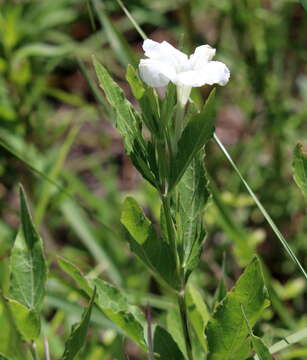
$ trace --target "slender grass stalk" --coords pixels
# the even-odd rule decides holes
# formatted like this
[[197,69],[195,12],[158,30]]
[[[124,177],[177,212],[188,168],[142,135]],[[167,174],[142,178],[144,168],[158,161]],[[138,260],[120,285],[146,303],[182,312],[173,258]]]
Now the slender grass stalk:
[[127,17],[133,25],[139,34],[143,39],[144,41],[147,37],[146,34],[144,32],[132,16],[131,14],[125,6],[121,0],[116,0],[119,5],[124,12]]
[[297,266],[307,281],[307,274],[304,268],[298,259],[293,251],[288,244],[286,240],[275,224],[273,220],[263,206],[260,201],[243,176],[228,152],[216,134],[214,134],[214,139],[235,171],[246,188],[250,195],[269,224],[275,234],[283,246],[290,257]]

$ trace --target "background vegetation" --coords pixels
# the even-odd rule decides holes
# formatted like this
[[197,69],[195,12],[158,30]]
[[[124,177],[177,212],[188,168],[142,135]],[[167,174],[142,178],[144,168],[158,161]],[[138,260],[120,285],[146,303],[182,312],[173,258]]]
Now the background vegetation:
[[[22,183],[26,191],[35,223],[43,239],[49,267],[47,293],[43,306],[43,325],[37,352],[43,357],[44,335],[48,338],[52,360],[61,357],[72,324],[79,320],[87,298],[58,267],[57,256],[61,255],[75,264],[91,277],[98,276],[121,288],[129,300],[162,324],[166,322],[164,309],[172,309],[173,304],[139,261],[133,257],[125,240],[127,235],[120,223],[120,214],[124,196],[132,194],[146,210],[148,216],[154,221],[159,215],[158,195],[140,177],[124,153],[121,139],[112,125],[113,113],[97,86],[91,58],[92,53],[103,63],[127,94],[131,97],[125,78],[128,63],[135,65],[142,54],[142,40],[116,1],[50,0],[0,1],[0,286],[3,294],[7,293],[9,278],[9,258],[19,223],[18,184]],[[231,81],[226,87],[217,89],[217,133],[302,263],[307,265],[307,241],[306,203],[292,176],[293,150],[299,140],[306,148],[307,86],[306,64],[307,52],[307,18],[302,3],[294,0],[199,1],[131,0],[126,3],[133,16],[149,37],[158,41],[166,40],[176,45],[180,43],[187,52],[206,42],[217,49],[218,59],[226,63],[231,71]],[[307,326],[306,282],[284,250],[217,146],[212,142],[207,149],[206,164],[211,183],[212,197],[204,218],[209,232],[205,245],[200,268],[193,274],[192,283],[208,301],[208,306],[212,306],[217,282],[224,272],[227,288],[231,286],[256,252],[262,258],[272,305],[254,331],[270,345],[287,335]],[[94,311],[87,343],[82,359],[142,359],[146,356],[100,313]],[[0,332],[0,353],[17,357],[14,330],[1,305],[0,312]],[[307,342],[301,341],[275,357],[281,359],[307,359]],[[210,89],[205,87],[193,94],[194,100],[207,97]]]

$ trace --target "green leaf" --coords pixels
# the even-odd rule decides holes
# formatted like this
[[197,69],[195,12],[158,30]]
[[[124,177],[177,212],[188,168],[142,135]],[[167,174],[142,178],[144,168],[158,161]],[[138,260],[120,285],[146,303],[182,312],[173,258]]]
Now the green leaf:
[[10,270],[10,285],[9,296],[10,298],[19,302],[29,308],[38,311],[42,304],[45,293],[45,289],[47,277],[47,267],[43,251],[42,241],[33,225],[23,189],[20,186],[20,203],[21,225],[18,232],[11,255]]
[[274,360],[269,350],[264,343],[260,338],[254,335],[247,318],[243,306],[241,306],[242,313],[248,329],[251,339],[252,346],[255,351],[257,355],[254,357],[258,360]]
[[250,352],[250,342],[246,340],[248,332],[241,310],[241,306],[244,307],[249,324],[253,326],[260,317],[264,309],[268,306],[269,302],[267,298],[267,292],[264,283],[260,262],[258,258],[254,258],[240,277],[235,286],[227,295],[223,301],[218,306],[212,318],[209,322],[206,330],[206,334],[208,342],[209,354],[208,360],[245,360],[248,356]]
[[22,304],[16,301],[11,299],[7,299],[11,313],[14,319],[14,321],[19,332],[26,341],[35,340],[39,336],[41,327],[39,313],[34,310],[30,309]]
[[154,337],[154,352],[158,354],[158,359],[161,360],[184,360],[184,357],[178,347],[176,343],[168,332],[163,328],[159,326],[157,326],[155,330]]
[[130,234],[140,245],[144,244],[147,239],[150,235],[152,228],[150,220],[144,215],[136,201],[132,198],[127,198],[125,202],[123,211],[121,217],[121,222],[126,228]]
[[207,188],[207,180],[203,163],[203,154],[197,154],[180,181],[178,185],[179,196],[180,232],[183,262],[183,266],[188,275],[198,264],[200,255],[205,237],[205,231],[203,223],[203,212],[210,195]]
[[0,360],[8,360],[10,359],[4,356],[5,355],[0,354]]
[[61,360],[73,360],[81,351],[84,345],[86,340],[86,335],[88,330],[92,309],[96,294],[96,288],[94,288],[92,296],[90,302],[88,306],[85,310],[82,316],[81,322],[77,324],[73,325],[70,336],[65,345],[65,350]]
[[95,303],[100,310],[112,321],[129,337],[137,343],[142,348],[146,351],[146,344],[144,339],[143,328],[140,322],[142,316],[138,308],[130,305],[122,292],[104,281],[97,279],[88,280],[77,267],[63,258],[59,258],[58,262],[61,268],[69,275],[73,278],[73,279],[88,296],[92,296],[94,287],[97,287],[97,297],[96,295]]
[[173,339],[176,343],[179,349],[185,357],[186,359],[187,357],[187,352],[185,340],[184,335],[184,331],[182,326],[182,322],[180,314],[178,307],[176,307],[168,310],[166,318],[167,330]]
[[133,66],[129,64],[127,68],[126,79],[128,82],[131,88],[132,92],[134,96],[137,100],[141,99],[145,92],[145,87],[144,89],[143,84],[139,78],[139,77],[136,71],[133,67]]
[[205,339],[204,331],[207,324],[210,318],[209,312],[207,307],[203,300],[201,295],[197,289],[193,285],[189,284],[186,291],[185,301],[187,306],[189,319],[192,326],[196,334],[197,338],[199,342],[202,346],[205,351],[207,351],[207,345]]
[[9,359],[20,360],[24,360],[24,351],[23,342],[21,336],[19,332],[16,328],[9,306],[8,301],[1,296],[0,297],[0,329],[6,329],[0,332],[0,352],[3,356],[7,356]]
[[93,57],[94,66],[99,82],[100,87],[102,88],[106,95],[107,99],[112,106],[116,112],[117,117],[116,126],[118,130],[124,138],[126,147],[128,154],[132,151],[133,146],[133,142],[136,135],[136,114],[130,102],[126,98],[121,88],[116,84],[103,65],[99,63],[95,57]]
[[161,238],[157,236],[156,232],[151,223],[146,217],[136,201],[131,197],[127,197],[124,203],[121,218],[122,223],[131,235],[128,239],[130,243],[131,249],[149,269],[155,273],[161,279],[172,287],[176,289],[179,287],[179,281],[177,277],[175,260],[171,249],[168,243]]
[[156,188],[156,180],[151,168],[153,165],[149,163],[150,157],[148,153],[147,145],[142,136],[141,121],[140,117],[131,104],[126,98],[121,88],[117,85],[104,67],[94,57],[93,60],[100,87],[104,90],[108,101],[114,109],[116,113],[116,127],[122,136],[124,140],[126,152],[130,156],[133,163],[143,176],[147,180]]
[[253,337],[251,337],[253,349],[254,349],[257,355],[256,358],[258,360],[274,360],[274,359],[269,350],[262,340],[262,339],[254,335],[251,336]]
[[297,144],[294,151],[293,165],[294,179],[299,187],[303,193],[306,198],[307,196],[307,154],[303,152],[302,145],[303,144]]
[[191,117],[180,138],[178,144],[178,151],[173,161],[169,185],[169,191],[171,191],[181,178],[190,164],[195,155],[201,150],[212,137],[214,132],[214,124],[215,118],[214,114],[215,106],[214,97],[215,91],[213,90],[210,94],[201,112]]

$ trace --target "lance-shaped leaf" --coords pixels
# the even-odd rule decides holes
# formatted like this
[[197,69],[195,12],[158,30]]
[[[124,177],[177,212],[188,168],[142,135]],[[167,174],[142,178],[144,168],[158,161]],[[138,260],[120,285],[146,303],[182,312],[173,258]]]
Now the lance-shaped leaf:
[[218,306],[213,316],[209,322],[206,330],[206,334],[208,342],[209,353],[208,360],[244,360],[249,356],[251,347],[248,338],[248,331],[241,310],[242,305],[245,310],[246,316],[250,325],[253,326],[269,303],[261,269],[259,258],[254,258],[240,277],[235,286],[227,295],[223,301]]
[[[34,339],[39,333],[40,328],[39,313],[45,293],[45,289],[47,277],[47,266],[44,258],[42,241],[33,224],[26,201],[25,195],[22,188],[20,188],[20,206],[21,224],[12,250],[10,262],[10,277],[9,300],[10,306],[18,310],[12,312],[18,329],[20,330],[28,327],[32,330],[28,334],[31,339]],[[21,331],[24,336],[25,332]]]
[[297,184],[300,188],[306,198],[307,198],[307,154],[303,152],[301,144],[297,144],[294,151],[293,166],[294,178]]
[[214,114],[215,110],[214,101],[214,97],[215,91],[213,90],[210,94],[201,112],[191,117],[180,138],[178,144],[178,151],[172,163],[171,172],[169,183],[169,192],[177,184],[185,172],[194,157],[207,143],[212,138],[214,131],[214,126],[215,118]]
[[73,325],[70,336],[67,341],[65,345],[65,350],[61,360],[72,360],[76,358],[76,357],[81,351],[85,343],[91,315],[93,305],[96,294],[96,287],[94,290],[90,302],[88,306],[85,310],[82,316],[80,323]]
[[210,195],[207,188],[207,181],[203,161],[203,155],[198,153],[186,171],[178,185],[179,195],[180,232],[183,257],[183,265],[187,274],[188,275],[198,264],[200,254],[205,236],[205,231],[202,220],[203,216],[203,212]]
[[116,124],[114,124],[123,137],[126,151],[135,166],[140,172],[146,180],[150,182],[154,186],[156,186],[156,180],[152,170],[155,164],[150,164],[149,161],[150,157],[148,155],[147,145],[142,136],[140,115],[139,115],[125,96],[122,90],[114,81],[106,69],[94,58],[94,64],[100,87],[103,89],[108,101],[114,109],[116,113]]
[[142,319],[142,314],[138,308],[129,304],[123,293],[116,288],[105,282],[99,279],[87,279],[75,265],[62,258],[58,258],[58,262],[60,266],[78,285],[88,296],[92,296],[95,286],[97,289],[97,293],[95,303],[100,311],[102,311],[124,334],[132,339],[141,347],[146,351],[146,344],[144,338],[143,327],[141,323]]
[[155,330],[154,339],[154,352],[158,354],[158,359],[161,360],[184,360],[184,357],[178,347],[176,343],[168,332],[163,328],[159,326],[157,326]]
[[151,271],[170,286],[176,289],[179,287],[179,281],[177,277],[175,258],[169,244],[159,237],[149,219],[145,215],[135,199],[131,197],[127,197],[124,203],[121,218],[122,223],[131,235],[128,239],[130,243],[131,249]]

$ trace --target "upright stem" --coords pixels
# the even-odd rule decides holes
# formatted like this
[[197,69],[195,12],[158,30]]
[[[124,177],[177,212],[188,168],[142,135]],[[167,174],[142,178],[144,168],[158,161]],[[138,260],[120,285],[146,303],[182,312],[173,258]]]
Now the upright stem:
[[187,354],[189,360],[193,360],[192,347],[190,333],[188,325],[188,316],[187,309],[185,301],[185,297],[184,290],[182,292],[178,294],[178,303],[180,314],[185,342]]
[[170,200],[168,195],[166,194],[167,195],[162,194],[161,196],[165,219],[167,229],[168,239],[171,247],[176,261],[176,270],[178,275],[180,276],[180,267],[178,254],[176,240],[176,235],[173,222],[171,215],[170,204]]
[[190,334],[188,324],[188,314],[185,301],[185,295],[184,272],[181,271],[180,267],[180,263],[177,249],[176,238],[176,234],[174,226],[171,215],[169,198],[168,195],[162,195],[161,197],[165,216],[165,220],[168,234],[169,242],[171,246],[174,251],[174,255],[176,259],[176,263],[177,271],[178,275],[181,280],[182,287],[182,291],[177,293],[177,298],[180,315],[187,354],[189,360],[193,360],[192,347]]
[[30,345],[30,350],[33,360],[39,360],[39,359],[36,348],[36,345],[33,341]]

